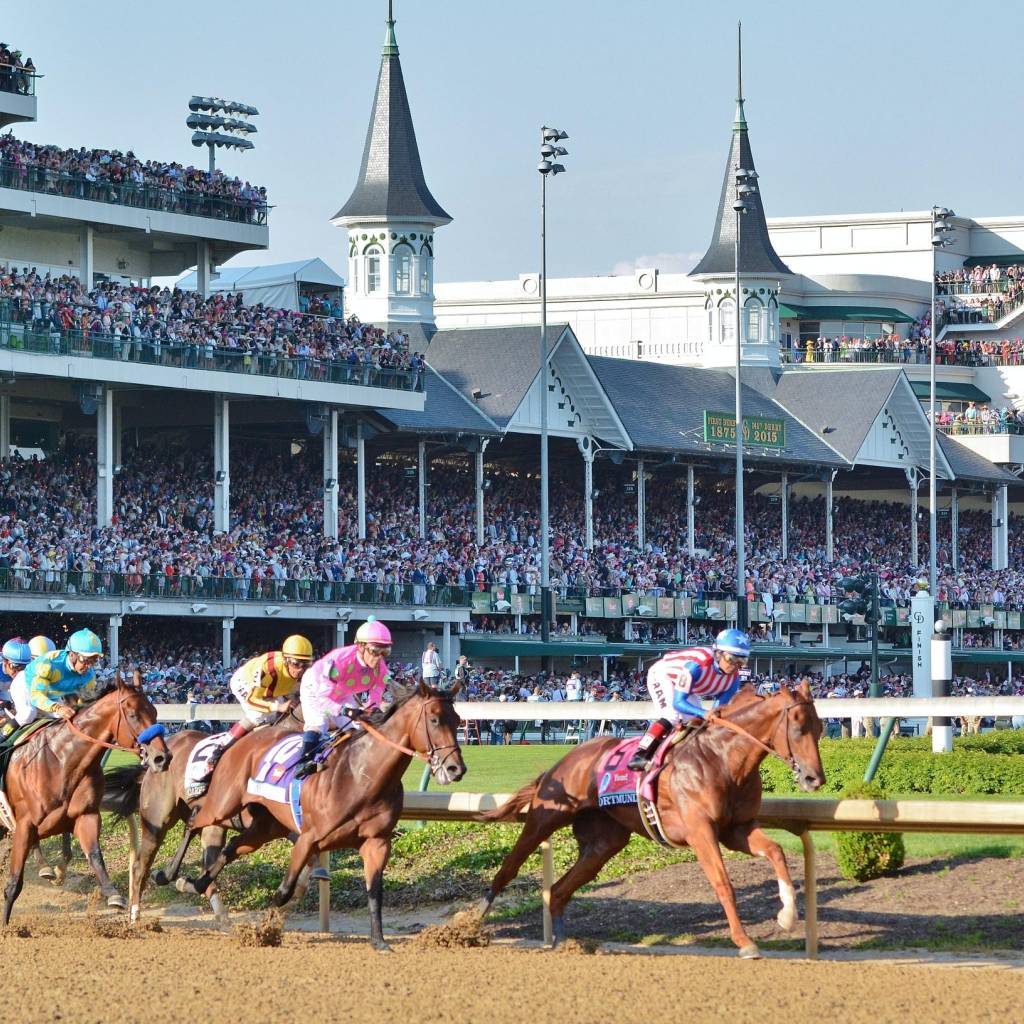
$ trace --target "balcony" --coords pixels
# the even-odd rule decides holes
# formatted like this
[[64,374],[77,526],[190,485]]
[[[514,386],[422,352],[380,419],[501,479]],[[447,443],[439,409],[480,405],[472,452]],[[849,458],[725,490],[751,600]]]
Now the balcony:
[[0,64],[0,128],[19,122],[31,122],[37,120],[36,79],[43,76],[15,68],[11,65]]

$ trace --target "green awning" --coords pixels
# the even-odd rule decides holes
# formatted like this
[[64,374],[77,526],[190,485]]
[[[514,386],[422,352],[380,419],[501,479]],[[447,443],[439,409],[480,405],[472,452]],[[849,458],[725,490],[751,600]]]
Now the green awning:
[[1024,253],[995,256],[977,256],[971,257],[965,260],[963,266],[966,268],[972,268],[976,266],[987,266],[996,265],[1000,267],[1007,267],[1022,264],[1024,264]]
[[471,657],[574,657],[578,656],[605,657],[621,657],[623,652],[621,647],[599,642],[561,641],[551,641],[546,644],[540,641],[475,637],[465,636],[461,642],[461,652]]
[[896,309],[883,307],[833,306],[810,306],[790,305],[782,303],[779,308],[780,319],[814,320],[819,321],[840,321],[902,323],[913,323],[915,318]]
[[[936,382],[936,400],[959,401],[973,401],[987,404],[991,402],[991,397],[973,384],[942,382]],[[911,382],[914,393],[918,398],[926,399],[930,397],[930,386],[927,380],[916,380]]]

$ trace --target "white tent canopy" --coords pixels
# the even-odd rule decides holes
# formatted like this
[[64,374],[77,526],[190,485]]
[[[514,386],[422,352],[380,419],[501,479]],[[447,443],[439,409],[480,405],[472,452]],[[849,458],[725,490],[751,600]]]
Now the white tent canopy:
[[[211,281],[211,290],[218,292],[241,293],[247,304],[262,303],[271,307],[299,310],[299,292],[319,294],[328,293],[332,298],[344,289],[345,281],[320,258],[309,259],[273,265],[250,267],[225,267],[220,269],[216,278]],[[196,289],[197,274],[193,271],[176,281],[177,287],[187,290]]]

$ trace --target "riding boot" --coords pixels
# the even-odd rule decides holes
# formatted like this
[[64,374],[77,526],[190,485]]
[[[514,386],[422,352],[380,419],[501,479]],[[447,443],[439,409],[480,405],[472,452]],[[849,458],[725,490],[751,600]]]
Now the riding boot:
[[321,735],[319,731],[307,730],[303,732],[303,745],[297,769],[294,778],[303,779],[317,771],[317,765],[313,760],[313,756],[320,743]]
[[228,739],[212,751],[207,759],[208,775],[212,773],[217,764],[227,750],[236,742],[251,731],[249,724],[243,720],[234,723],[228,732]]
[[652,721],[644,735],[641,739],[635,752],[626,766],[633,771],[642,772],[646,770],[659,744],[671,729],[672,723],[668,720],[663,718]]

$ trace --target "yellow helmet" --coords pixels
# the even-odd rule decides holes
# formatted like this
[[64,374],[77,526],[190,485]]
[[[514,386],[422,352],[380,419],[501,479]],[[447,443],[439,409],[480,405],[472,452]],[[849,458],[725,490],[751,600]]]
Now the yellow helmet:
[[54,651],[56,647],[55,643],[47,637],[42,635],[37,635],[27,642],[33,657],[39,657],[40,655]]
[[313,647],[310,641],[306,637],[299,635],[291,635],[285,639],[282,645],[281,651],[284,656],[299,660],[313,660]]

